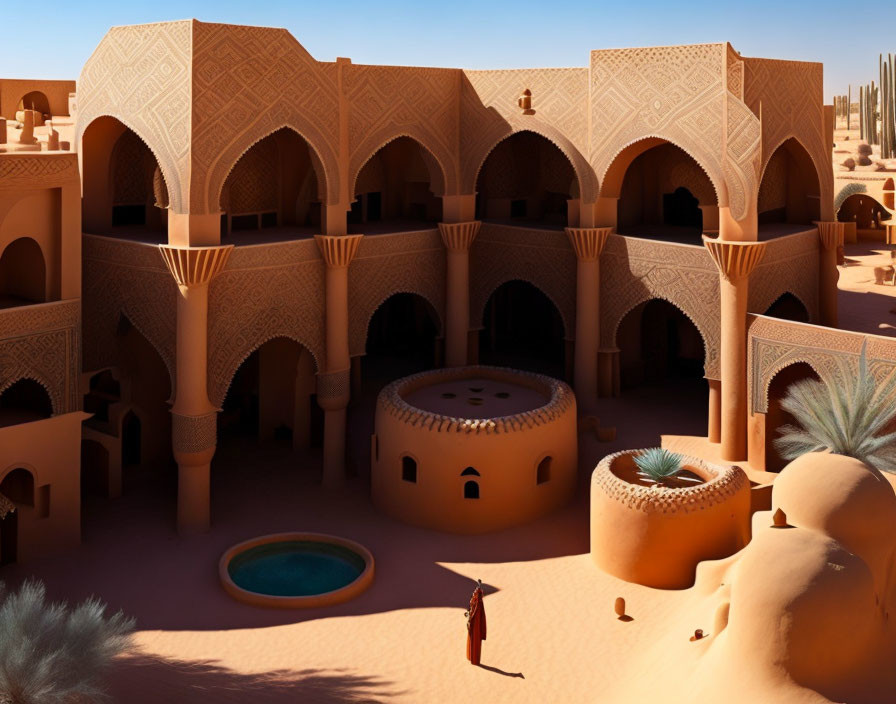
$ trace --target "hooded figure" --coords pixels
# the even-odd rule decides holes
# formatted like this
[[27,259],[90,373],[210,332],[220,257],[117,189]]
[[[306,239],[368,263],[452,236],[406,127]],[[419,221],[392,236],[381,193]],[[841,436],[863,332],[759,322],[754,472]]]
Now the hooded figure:
[[473,665],[479,665],[481,654],[481,642],[486,639],[486,618],[483,601],[482,583],[481,578],[471,597],[469,611],[466,611],[468,636],[467,643],[467,657]]

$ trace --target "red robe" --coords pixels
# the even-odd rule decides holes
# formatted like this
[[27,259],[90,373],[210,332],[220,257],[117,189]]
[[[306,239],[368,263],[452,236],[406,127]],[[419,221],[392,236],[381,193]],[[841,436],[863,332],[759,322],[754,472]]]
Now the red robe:
[[469,614],[467,624],[468,631],[467,648],[467,657],[473,665],[480,665],[481,647],[481,642],[486,639],[486,618],[483,601],[483,592],[478,586],[474,591],[470,601]]

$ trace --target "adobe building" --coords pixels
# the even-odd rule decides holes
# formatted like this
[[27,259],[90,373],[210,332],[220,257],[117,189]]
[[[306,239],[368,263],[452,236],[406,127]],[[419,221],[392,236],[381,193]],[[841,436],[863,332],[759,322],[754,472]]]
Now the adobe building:
[[[843,227],[834,222],[831,166],[832,112],[823,105],[821,64],[746,58],[726,44],[593,51],[580,68],[487,71],[359,65],[348,59],[318,62],[286,30],[186,21],[112,28],[96,48],[78,78],[70,138],[75,155],[34,154],[33,160],[66,159],[80,168],[82,238],[51,263],[83,270],[83,291],[75,276],[47,290],[59,301],[83,301],[80,397],[52,407],[52,418],[85,409],[81,463],[67,463],[74,485],[118,495],[124,466],[177,466],[177,524],[182,531],[205,530],[211,522],[209,488],[218,439],[247,431],[261,439],[288,438],[300,457],[319,457],[323,485],[339,489],[350,472],[367,476],[372,398],[386,383],[422,370],[482,363],[548,374],[571,383],[580,417],[602,398],[665,377],[682,378],[707,410],[706,436],[725,460],[765,468],[767,443],[778,422],[779,372],[817,355],[836,325],[836,251]],[[858,354],[864,336],[844,332],[831,347],[829,369]],[[0,311],[37,326],[43,302]],[[17,198],[33,186],[3,178],[1,188]],[[5,386],[30,373],[3,364]],[[7,444],[0,444],[0,467],[8,466]],[[25,157],[0,154],[0,165]],[[0,212],[2,233],[11,216]]]

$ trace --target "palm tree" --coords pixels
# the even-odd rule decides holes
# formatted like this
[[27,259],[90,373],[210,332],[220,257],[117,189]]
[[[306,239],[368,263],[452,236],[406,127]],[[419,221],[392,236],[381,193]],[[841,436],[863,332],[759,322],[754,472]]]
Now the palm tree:
[[73,702],[97,702],[107,698],[100,685],[99,676],[115,656],[129,649],[131,636],[135,622],[119,612],[107,617],[105,613],[106,607],[94,597],[71,609],[65,603],[47,603],[44,584],[34,581],[26,581],[17,592],[5,595],[0,582],[0,704],[69,704]]
[[866,346],[863,342],[859,361],[858,374],[841,385],[828,385],[820,381],[808,379],[793,384],[780,405],[792,415],[800,426],[786,425],[780,431],[783,436],[775,440],[775,445],[782,458],[792,460],[808,452],[826,451],[855,458],[878,470],[896,472],[896,432],[882,433],[896,412],[896,369],[879,384],[869,371],[866,358]]

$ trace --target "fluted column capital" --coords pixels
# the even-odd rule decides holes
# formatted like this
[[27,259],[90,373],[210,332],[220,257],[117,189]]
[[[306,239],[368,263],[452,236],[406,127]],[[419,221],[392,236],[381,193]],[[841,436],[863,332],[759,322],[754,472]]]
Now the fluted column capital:
[[835,249],[844,243],[845,223],[833,221],[818,221],[814,223],[818,229],[820,243],[825,250]]
[[712,239],[704,236],[703,241],[724,279],[733,282],[749,277],[752,272],[763,257],[766,247],[766,242],[749,242]]
[[576,228],[566,227],[565,231],[575,251],[578,260],[583,261],[594,261],[598,260],[609,235],[612,231],[613,227],[585,228]]
[[331,268],[348,267],[356,254],[363,235],[316,235],[315,240],[327,266]]
[[449,223],[438,223],[439,230],[443,243],[448,250],[459,252],[468,251],[476,237],[480,229],[481,221],[467,221],[469,222]]
[[169,271],[179,286],[184,287],[199,286],[208,283],[224,269],[234,245],[199,247],[183,247],[168,245],[158,245],[161,255]]

